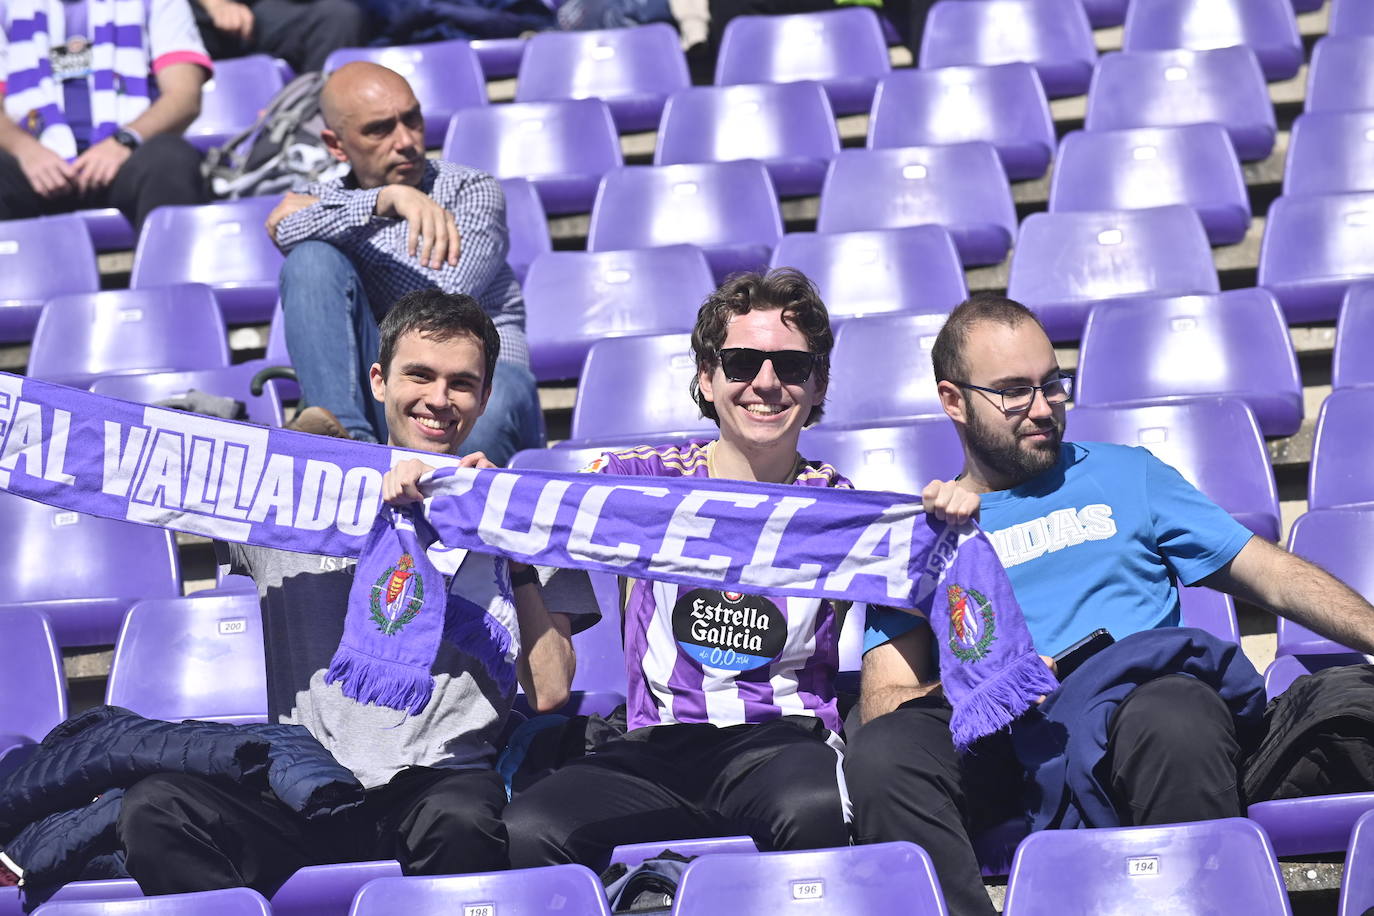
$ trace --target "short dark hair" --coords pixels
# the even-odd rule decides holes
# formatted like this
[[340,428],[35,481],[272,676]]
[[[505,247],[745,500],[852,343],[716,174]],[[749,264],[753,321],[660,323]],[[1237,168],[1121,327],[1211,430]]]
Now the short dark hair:
[[981,293],[968,298],[951,312],[939,333],[930,353],[936,381],[966,382],[969,369],[963,353],[971,327],[978,322],[989,322],[1013,328],[1026,321],[1032,321],[1043,329],[1043,325],[1031,310],[1019,302],[1003,296]]
[[397,300],[380,323],[380,351],[378,359],[384,379],[388,374],[397,343],[401,337],[412,331],[441,342],[463,334],[469,335],[482,344],[484,357],[483,390],[489,390],[500,349],[499,336],[492,320],[473,298],[465,294],[449,294],[436,287],[410,291]]
[[829,380],[829,357],[834,341],[827,310],[814,284],[800,271],[784,267],[769,270],[765,273],[749,272],[732,275],[704,301],[699,310],[691,341],[698,371],[691,380],[690,391],[703,416],[719,424],[719,416],[713,404],[702,395],[699,384],[700,372],[713,373],[718,363],[717,352],[724,343],[730,318],[751,312],[780,309],[783,321],[801,332],[807,341],[808,350],[818,356],[813,371],[821,397],[806,420],[806,426],[819,421],[823,414],[823,395]]

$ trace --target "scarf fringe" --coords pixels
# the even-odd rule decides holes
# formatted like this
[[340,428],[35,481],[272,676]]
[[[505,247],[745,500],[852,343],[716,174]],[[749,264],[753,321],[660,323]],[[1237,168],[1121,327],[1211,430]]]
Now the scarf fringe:
[[951,731],[955,748],[962,752],[978,739],[1004,728],[1034,705],[1039,698],[1053,692],[1060,686],[1042,659],[1032,650],[1006,665],[994,675],[980,682],[955,704],[951,720]]
[[325,677],[325,684],[339,683],[344,695],[359,702],[373,704],[408,712],[409,716],[418,715],[429,703],[433,690],[433,679],[429,672],[407,665],[369,655],[347,646],[340,646],[332,660]]
[[512,642],[510,630],[490,613],[484,611],[479,614],[464,614],[451,608],[445,618],[443,637],[446,641],[460,648],[478,661],[503,691],[514,691],[516,683],[515,667],[512,657]]

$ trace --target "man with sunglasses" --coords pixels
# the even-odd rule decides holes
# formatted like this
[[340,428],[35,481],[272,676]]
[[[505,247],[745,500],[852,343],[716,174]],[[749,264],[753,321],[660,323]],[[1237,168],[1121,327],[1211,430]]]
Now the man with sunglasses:
[[[1344,644],[1368,652],[1374,648],[1374,608],[1328,573],[1253,535],[1146,449],[1062,440],[1072,381],[1061,373],[1051,342],[1033,313],[1010,299],[975,297],[953,310],[931,352],[942,405],[957,428],[965,453],[964,471],[953,481],[931,483],[922,498],[955,521],[976,514],[1002,559],[1038,650],[1053,656],[1102,627],[1116,637],[1180,623],[1178,583],[1207,585],[1271,609]],[[857,841],[912,840],[931,853],[952,916],[993,915],[969,836],[1023,813],[1024,772],[1005,733],[985,737],[960,758],[949,739],[949,710],[931,663],[931,630],[918,617],[878,608],[867,615],[861,703],[865,725],[852,736],[845,766],[854,798]],[[1230,710],[1213,687],[1183,673],[1148,678],[1126,695],[1107,725],[1106,753],[1096,773],[1123,825],[1150,825],[1243,815],[1238,769],[1243,745]],[[1364,785],[1319,791],[1357,791]]]
[[[623,632],[628,681],[627,734],[560,769],[517,796],[505,812],[514,867],[574,862],[602,868],[615,844],[751,833],[765,849],[805,849],[849,844],[848,801],[841,769],[840,723],[834,689],[842,608],[819,598],[774,598],[642,580],[621,580]],[[690,388],[703,414],[719,424],[719,438],[680,445],[645,446],[600,457],[588,470],[655,477],[714,477],[813,487],[850,487],[831,465],[803,459],[797,451],[800,432],[821,415],[833,339],[826,310],[813,285],[799,272],[782,269],[732,277],[703,303],[691,340],[699,371]]]

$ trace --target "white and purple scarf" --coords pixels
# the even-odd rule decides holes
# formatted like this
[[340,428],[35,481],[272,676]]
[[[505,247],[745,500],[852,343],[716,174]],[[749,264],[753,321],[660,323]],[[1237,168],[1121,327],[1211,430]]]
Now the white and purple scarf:
[[430,669],[441,637],[447,637],[511,685],[520,642],[510,599],[501,612],[455,605],[430,558],[466,549],[538,565],[596,571],[773,596],[808,596],[889,605],[928,617],[938,643],[944,688],[954,708],[952,735],[960,748],[1006,725],[1058,685],[1036,653],[1005,574],[987,538],[973,525],[953,529],[925,515],[917,497],[893,493],[795,487],[701,478],[653,478],[524,471],[440,468],[421,482],[426,501],[403,511],[380,505],[381,478],[388,468],[416,453],[181,413],[0,373],[0,488],[65,509],[286,550],[359,558],[341,646],[330,670],[350,696],[415,713],[425,705],[431,685]]
[[[147,21],[146,0],[88,0],[92,48],[92,72],[89,78],[92,125],[91,144],[101,141],[142,113],[150,105],[149,58],[145,42]],[[54,77],[51,62],[51,31],[46,0],[7,0],[9,15],[4,111],[21,127],[68,161],[77,157],[77,144],[62,109],[63,90]]]

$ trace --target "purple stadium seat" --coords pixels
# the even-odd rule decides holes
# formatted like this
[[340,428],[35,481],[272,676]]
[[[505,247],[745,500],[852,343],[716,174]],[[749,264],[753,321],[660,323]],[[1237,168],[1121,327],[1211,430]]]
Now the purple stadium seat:
[[1374,35],[1374,8],[1362,0],[1332,0],[1327,33],[1331,35]]
[[902,69],[884,78],[879,84],[873,105],[867,144],[869,149],[934,145],[981,141],[994,144],[1010,181],[1041,178],[1053,157],[1056,142],[1053,122],[1043,86],[1033,66],[1020,62],[989,66],[955,66],[932,69]]
[[1091,913],[1123,912],[1142,913],[1245,913],[1251,916],[1291,916],[1283,879],[1269,839],[1258,825],[1241,817],[1163,826],[1040,831],[1029,836],[1018,849],[1007,889],[1005,916],[1058,916],[1068,912]]
[[642,437],[640,441],[659,440],[660,434],[699,433],[715,436],[716,424],[702,416],[688,393],[688,383],[697,373],[688,334],[667,334],[615,338],[599,341],[590,348],[581,373],[571,424],[572,440],[597,440],[618,437]]
[[74,387],[89,387],[98,377],[130,373],[228,367],[230,358],[223,317],[213,292],[204,284],[188,283],[135,290],[115,290],[53,297],[44,308],[36,328],[26,375]]
[[135,253],[129,286],[134,289],[186,282],[203,282],[213,288],[227,323],[234,324],[268,321],[276,304],[278,275],[284,258],[264,230],[265,219],[280,200],[279,196],[247,198],[195,206],[167,206],[156,208],[145,221]]
[[788,233],[773,251],[772,266],[790,266],[804,272],[816,285],[833,321],[854,316],[903,311],[947,312],[968,297],[965,275],[950,233],[938,226],[924,225],[899,228],[846,232]]
[[568,865],[456,876],[380,878],[367,883],[355,897],[349,916],[391,916],[399,912],[411,916],[444,916],[460,913],[480,913],[483,906],[492,914],[508,912],[525,916],[611,916],[598,876],[583,865]]
[[[1335,508],[1311,509],[1294,522],[1289,532],[1288,549],[1317,564],[1369,600],[1374,598],[1374,564],[1369,563],[1369,547],[1374,537],[1374,506],[1364,505]],[[1351,650],[1285,618],[1278,618],[1276,655],[1302,655],[1347,652]]]
[[1205,630],[1220,639],[1239,644],[1241,639],[1234,600],[1230,595],[1202,586],[1189,587],[1180,585],[1181,625]]
[[1257,534],[1275,542],[1280,534],[1277,490],[1269,457],[1252,411],[1240,400],[1232,398],[1200,398],[1167,404],[1126,407],[1078,407],[1068,413],[1066,439],[1073,441],[1095,441],[1146,447],[1161,460],[1170,465],[1238,521]]
[[963,452],[954,426],[946,417],[913,420],[898,424],[832,428],[822,425],[803,430],[798,450],[809,460],[828,462],[861,489],[917,494],[933,479],[949,480],[958,474],[963,462]]
[[238,724],[267,721],[267,690],[262,628],[256,592],[206,597],[188,597],[139,601],[129,609],[115,647],[105,698],[107,704],[125,707],[146,717],[169,720],[198,719]]
[[591,345],[604,337],[690,331],[701,302],[716,288],[710,267],[700,250],[687,244],[657,248],[600,252],[557,251],[543,254],[532,263],[523,285],[526,308],[526,328],[533,372],[541,380],[576,378]]
[[523,38],[492,38],[490,39],[476,39],[471,42],[471,46],[478,58],[484,76],[487,80],[513,77],[517,75],[528,41]]
[[166,529],[83,515],[34,502],[5,492],[0,494],[0,526],[13,548],[0,552],[0,581],[6,582],[5,604],[24,604],[46,613],[60,646],[112,645],[127,607],[144,598],[173,597],[181,595],[181,581],[174,536]]
[[70,293],[91,293],[99,289],[99,274],[90,235],[80,217],[75,214],[32,219],[0,221],[0,342],[28,341],[38,321],[43,304],[52,297]]
[[265,54],[254,54],[245,57],[216,61],[214,75],[202,88],[200,114],[183,135],[197,148],[203,151],[222,144],[254,125],[263,111],[285,84],[284,76],[275,59]]
[[526,469],[547,470],[571,473],[579,472],[607,451],[607,448],[597,445],[582,446],[561,444],[552,447],[527,449],[516,452],[511,458],[507,466],[514,469]]
[[736,271],[760,269],[767,264],[773,247],[782,236],[782,223],[774,187],[762,162],[749,161],[624,167],[610,171],[603,180],[592,212],[587,248],[590,252],[664,246],[683,243],[698,245],[705,253],[717,282]]
[[[1323,642],[1319,645],[1313,643],[1313,652],[1296,655],[1279,655],[1266,669],[1264,675],[1266,698],[1271,700],[1281,695],[1299,678],[1329,668],[1369,663],[1364,654],[1349,652],[1328,642]],[[1337,830],[1335,837],[1326,842],[1338,843],[1340,838]],[[1340,849],[1337,844],[1322,849]],[[1374,802],[1367,806],[1374,809]]]
[[813,914],[818,913],[901,913],[913,916],[945,916],[947,911],[933,866],[924,849],[904,841],[859,846],[803,851],[702,856],[691,863],[681,877],[672,912],[673,916],[714,916],[721,913]]
[[442,152],[443,158],[480,169],[498,178],[527,178],[535,187],[548,214],[584,213],[590,210],[601,177],[609,170],[622,164],[619,139],[607,105],[596,98],[553,102],[531,102],[469,108],[456,112],[449,124]]
[[266,361],[254,361],[219,369],[133,374],[107,377],[96,380],[90,389],[95,393],[138,403],[151,404],[182,395],[192,390],[234,399],[244,403],[247,421],[270,426],[283,426],[284,412],[277,382],[267,383],[258,397],[251,394],[250,382]]
[[464,108],[487,105],[486,82],[476,53],[465,40],[448,40],[422,44],[359,48],[342,48],[331,53],[325,61],[324,72],[329,73],[346,63],[363,60],[386,66],[400,74],[407,80],[420,104],[425,120],[425,142],[428,147],[437,147],[442,143],[453,113]]
[[1155,297],[1219,292],[1219,282],[1205,230],[1195,211],[1182,205],[1141,210],[1031,214],[1023,222],[1010,270],[1008,295],[1035,310],[1053,341],[1075,340],[1080,336],[1091,307],[1101,300],[1149,295]]
[[1330,35],[1317,41],[1312,54],[1305,94],[1304,111],[1363,110],[1374,108],[1374,35]]
[[78,210],[75,215],[82,219],[89,232],[96,251],[101,252],[134,249],[136,237],[132,226],[126,217],[115,207]]
[[825,427],[898,422],[924,417],[945,417],[937,392],[930,355],[935,338],[945,321],[945,314],[894,314],[871,316],[848,321],[839,330],[831,357],[831,373],[825,408]]
[[62,658],[47,618],[42,612],[29,607],[0,605],[0,643],[8,648],[6,663],[0,667],[0,760],[15,747],[39,742],[54,727],[66,719],[68,710]]
[[1342,881],[1339,916],[1362,916],[1374,907],[1374,809],[1358,818],[1350,837]]
[[1374,191],[1357,193],[1278,197],[1269,208],[1259,259],[1258,284],[1275,293],[1290,323],[1336,319],[1344,295],[1353,282],[1374,277]]
[[819,194],[829,162],[838,154],[840,145],[834,114],[821,85],[815,82],[792,82],[788,83],[687,88],[669,97],[658,131],[654,165],[759,159],[767,167],[778,194],[784,197]]
[[621,131],[655,130],[668,95],[690,84],[686,62],[676,30],[663,22],[630,28],[565,32],[555,31],[541,32],[531,37],[516,80],[515,101],[545,101],[598,97],[609,105],[616,124]]
[[[144,897],[134,879],[105,879],[101,880],[71,882],[58,889],[50,900],[66,902],[119,900]],[[25,910],[21,902],[20,889],[16,887],[0,887],[0,916],[24,916]]]
[[1079,406],[1163,401],[1205,395],[1238,397],[1251,407],[1265,436],[1287,436],[1297,432],[1303,417],[1302,386],[1293,344],[1277,302],[1266,290],[1250,288],[1207,295],[1105,302],[1093,308],[1083,335],[1074,398]]
[[80,900],[54,899],[34,912],[47,916],[271,916],[272,911],[267,900],[258,893],[248,888],[241,887],[194,893],[112,900]]
[[530,264],[540,255],[553,249],[547,219],[538,191],[532,183],[524,179],[512,178],[501,181],[506,203],[506,218],[510,244],[507,259],[518,280],[523,281]]
[[1374,809],[1374,793],[1356,793],[1275,800],[1252,804],[1247,808],[1247,817],[1259,824],[1272,839],[1276,854],[1283,856],[1298,856],[1345,851],[1354,824],[1363,814]]
[[297,870],[271,898],[272,916],[346,916],[357,892],[370,881],[380,878],[398,878],[402,876],[399,863],[393,860],[369,861],[308,866]]
[[919,56],[921,69],[960,65],[990,65],[1023,61],[1035,66],[1049,98],[1080,95],[1086,91],[1098,57],[1090,24],[1079,0],[984,0],[980,2],[944,0],[935,4],[928,13]]
[[1309,473],[1308,508],[1315,509],[1362,504],[1374,504],[1374,470],[1368,458],[1374,452],[1374,430],[1368,421],[1374,416],[1374,387],[1336,389],[1323,402],[1317,419]]
[[637,843],[615,846],[608,864],[622,864],[631,869],[648,859],[656,857],[666,850],[688,857],[695,857],[708,854],[719,854],[758,853],[754,839],[748,836],[731,836]]
[[225,574],[222,567],[217,569],[217,584],[212,588],[203,590],[195,594],[200,595],[221,595],[247,593],[256,593],[256,586],[253,579],[249,576],[236,574]]
[[1282,80],[1294,77],[1303,61],[1303,51],[1291,0],[1132,0],[1126,18],[1122,48],[1125,52],[1180,49],[1204,50],[1234,46],[1250,47],[1255,53],[1268,80]]
[[1365,191],[1374,191],[1374,111],[1322,111],[1307,113],[1298,117],[1293,124],[1284,173],[1283,192],[1289,195],[1303,195]]
[[1333,356],[1333,388],[1374,385],[1374,365],[1367,356],[1374,344],[1374,282],[1353,283],[1344,297],[1337,326],[1335,349]]
[[990,143],[975,143],[891,149],[846,149],[834,160],[822,191],[817,226],[819,232],[834,232],[902,227],[933,223],[949,230],[965,266],[999,263],[1004,260],[1016,234],[1016,215],[1010,187],[996,150]]
[[1277,133],[1274,110],[1258,60],[1249,48],[1237,47],[1208,50],[1145,51],[1105,54],[1097,67],[1089,93],[1085,125],[1089,131],[1142,127],[1161,127],[1210,122],[1219,123],[1225,127],[1242,162],[1263,159],[1271,153]]
[[[614,575],[602,573],[589,573],[602,611],[602,619],[571,637],[578,664],[567,703],[556,712],[568,716],[597,714],[608,718],[617,707],[626,702],[627,676],[623,647],[617,581]],[[514,708],[524,714],[533,716],[523,691],[517,695]]]
[[725,29],[716,66],[715,84],[722,85],[816,81],[822,84],[836,114],[855,114],[869,109],[877,82],[890,71],[889,55],[879,16],[872,10],[857,6],[831,10],[783,15],[756,15],[732,17]]
[[1107,28],[1122,25],[1126,17],[1129,0],[1083,0],[1083,6],[1088,15],[1091,26],[1095,29]]
[[1245,180],[1228,134],[1219,124],[1196,124],[1174,127],[1072,132],[1063,139],[1053,176],[1049,200],[1049,212],[1141,209],[1172,205],[1188,205],[1198,213],[1212,245],[1240,243],[1250,226],[1251,209]]

